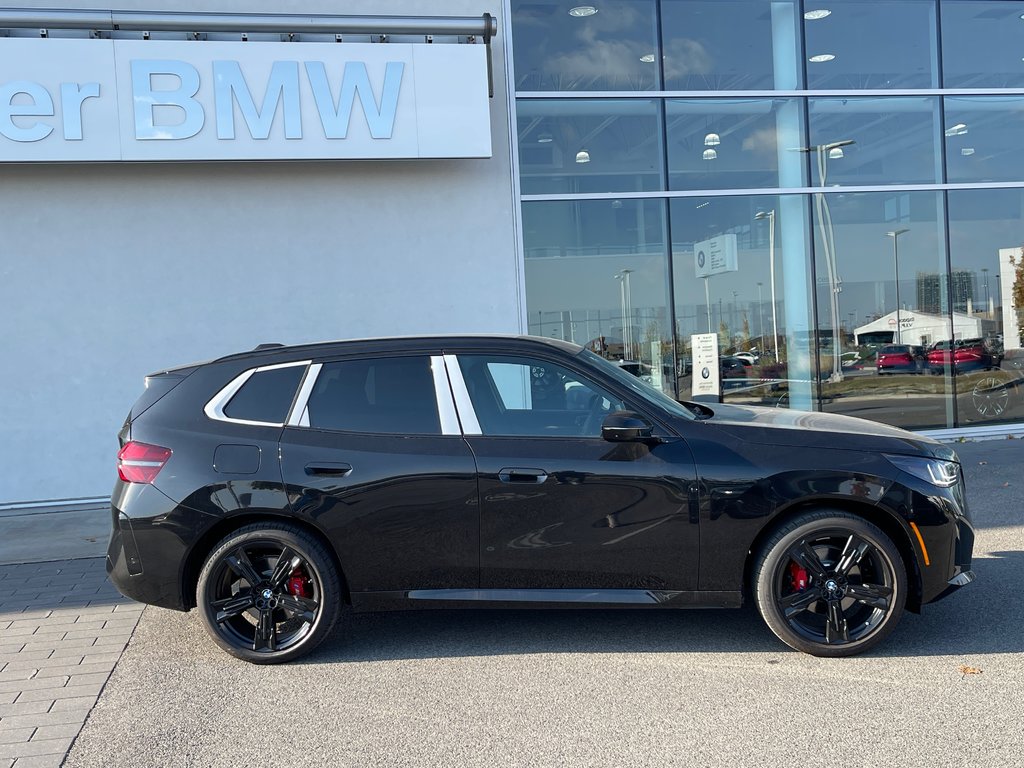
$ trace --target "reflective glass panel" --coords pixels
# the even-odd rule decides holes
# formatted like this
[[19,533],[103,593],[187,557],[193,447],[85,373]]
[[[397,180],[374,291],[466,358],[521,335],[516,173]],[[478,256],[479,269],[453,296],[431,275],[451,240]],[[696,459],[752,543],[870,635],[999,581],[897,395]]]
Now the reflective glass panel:
[[789,148],[801,146],[804,121],[801,99],[687,99],[667,101],[666,107],[670,190],[708,189],[743,189],[805,186],[805,158]]
[[790,0],[767,2],[760,0],[663,0],[662,19],[664,46],[665,89],[706,91],[723,90],[739,90],[796,89],[800,87],[799,18],[795,3]]
[[652,90],[659,87],[659,76],[656,13],[654,0],[603,0],[592,5],[540,0],[514,0],[511,4],[515,52],[515,86],[518,91]]
[[463,377],[467,384],[472,404],[483,434],[491,436],[572,437],[600,437],[603,420],[610,413],[624,409],[624,404],[590,379],[548,360],[516,356],[478,355],[459,355],[458,359]]
[[941,192],[818,194],[812,196],[818,319],[818,363],[822,379],[822,409],[914,429],[953,427],[952,373],[942,345],[948,345],[956,329],[957,315],[951,332],[950,288],[947,273]]
[[937,86],[935,0],[844,0],[840,2],[810,2],[805,3],[804,25],[806,40],[807,87],[812,90],[833,89],[931,88]]
[[958,340],[962,348],[953,351],[957,375],[956,381],[958,424],[962,426],[974,424],[1024,420],[1024,344],[1021,334],[1024,321],[1024,189],[952,191],[948,193],[949,231],[954,299],[954,318],[960,325]]
[[663,189],[663,164],[659,109],[655,101],[643,99],[600,100],[578,99],[557,100],[520,99],[517,106],[521,190],[523,194],[585,192],[647,191]]
[[666,392],[671,392],[673,364],[668,307],[668,284],[664,200],[600,200],[569,202],[523,202],[523,219],[528,330],[530,334],[568,340],[585,346]]
[[938,99],[929,97],[862,97],[858,98],[826,98],[808,99],[810,146],[800,148],[810,156],[812,182],[814,186],[891,184],[896,183],[934,183],[940,180],[940,163],[936,138]]
[[982,0],[944,0],[941,5],[943,74],[944,86],[948,88],[1024,87],[1024,54],[1021,43],[1024,32],[1024,2],[986,2]]
[[[1021,138],[1024,134],[1024,97],[945,97],[945,133],[948,182],[1020,181],[1024,178],[1024,157]],[[1024,22],[1021,22],[1021,37],[1024,38]]]
[[[671,224],[679,397],[690,399],[694,387],[692,335],[713,333],[718,335],[720,381],[723,401],[813,410],[817,404],[811,355],[813,322],[810,282],[807,204],[806,197],[790,195],[681,198],[671,200]],[[725,257],[709,260],[703,255],[716,251]]]

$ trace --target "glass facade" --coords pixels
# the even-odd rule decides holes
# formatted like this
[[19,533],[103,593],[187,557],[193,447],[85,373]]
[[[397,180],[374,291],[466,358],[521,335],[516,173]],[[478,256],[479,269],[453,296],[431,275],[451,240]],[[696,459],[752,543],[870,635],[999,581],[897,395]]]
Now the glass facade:
[[691,396],[691,336],[718,335],[723,401],[849,414],[917,430],[1024,421],[1024,162],[1016,138],[1024,128],[1024,0],[613,0],[585,5],[544,0],[510,0],[528,331],[585,345],[680,399]]

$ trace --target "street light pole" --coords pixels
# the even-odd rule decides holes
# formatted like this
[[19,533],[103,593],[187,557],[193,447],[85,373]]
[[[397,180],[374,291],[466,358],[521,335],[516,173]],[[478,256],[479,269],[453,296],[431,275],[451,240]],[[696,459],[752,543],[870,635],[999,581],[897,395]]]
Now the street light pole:
[[755,216],[756,220],[769,219],[769,251],[770,273],[770,293],[772,313],[773,342],[775,362],[779,362],[779,353],[777,319],[775,268],[775,221],[776,211],[773,209],[766,212],[758,212]]
[[898,259],[898,237],[910,230],[906,228],[886,232],[886,235],[893,238],[893,246],[895,277],[896,309],[896,343],[902,344],[902,330],[900,314],[899,278]]
[[708,275],[703,278],[705,285],[705,293],[707,313],[707,332],[712,334],[712,314],[710,298],[709,283],[710,275]]
[[[835,250],[835,242],[831,216],[826,196],[823,192],[815,193],[819,227],[821,231],[823,248],[827,266],[830,290],[830,313],[833,332],[833,370],[830,380],[836,383],[843,380],[840,361],[842,350],[841,343],[838,337],[840,321],[839,299],[838,294],[842,289],[841,280],[838,274],[838,265]],[[827,164],[828,159],[838,159],[844,156],[842,148],[856,143],[852,138],[798,149],[798,151],[816,153],[820,187],[826,188]]]
[[759,353],[763,355],[765,351],[764,348],[764,319],[763,315],[762,282],[757,282],[758,292],[758,329],[760,342],[759,347]]
[[633,352],[633,331],[631,323],[631,296],[630,275],[633,270],[629,269],[623,269],[614,276],[620,281],[620,298],[622,318],[623,350],[623,360],[632,360]]

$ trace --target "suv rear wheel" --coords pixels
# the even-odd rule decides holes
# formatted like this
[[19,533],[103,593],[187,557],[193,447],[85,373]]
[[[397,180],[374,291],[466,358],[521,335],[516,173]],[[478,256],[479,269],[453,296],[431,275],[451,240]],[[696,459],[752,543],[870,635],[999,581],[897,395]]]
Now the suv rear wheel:
[[768,540],[762,550],[753,575],[756,600],[762,617],[775,634],[791,648],[817,656],[832,657],[849,656],[868,650],[890,633],[901,617],[906,601],[907,583],[905,566],[893,542],[877,527],[862,518],[844,512],[820,510],[803,514],[784,525]]
[[340,614],[341,590],[337,569],[323,545],[307,533],[293,526],[275,523],[258,523],[245,526],[227,536],[213,550],[204,563],[197,585],[197,604],[205,627],[215,642],[231,655],[255,663],[265,664],[289,661],[311,651],[330,634]]

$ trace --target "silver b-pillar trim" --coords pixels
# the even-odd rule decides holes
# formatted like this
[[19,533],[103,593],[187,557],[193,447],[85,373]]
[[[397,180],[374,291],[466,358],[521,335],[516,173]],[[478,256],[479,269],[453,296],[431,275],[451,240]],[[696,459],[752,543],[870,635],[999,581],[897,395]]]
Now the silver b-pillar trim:
[[469,436],[483,434],[474,410],[464,378],[456,355],[444,355],[444,360],[447,372],[462,428],[463,434]]
[[436,403],[440,420],[441,431],[443,435],[461,435],[461,431],[454,401],[445,368],[445,362],[442,355],[431,355],[430,362],[436,397]]
[[309,427],[307,404],[323,364],[315,363],[308,368],[299,390],[293,407],[286,424],[291,426]]

